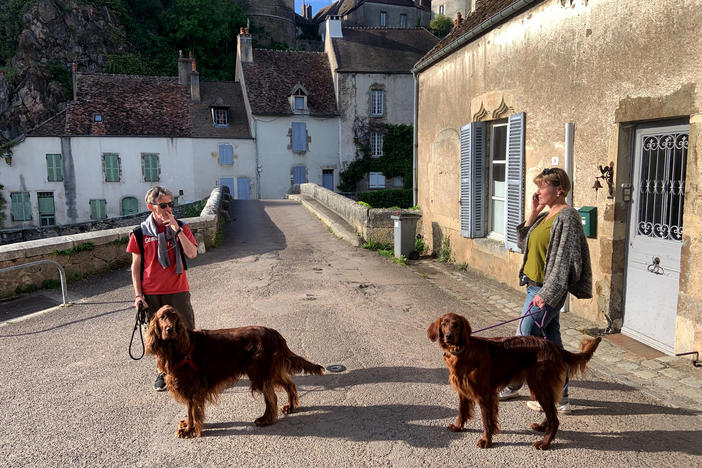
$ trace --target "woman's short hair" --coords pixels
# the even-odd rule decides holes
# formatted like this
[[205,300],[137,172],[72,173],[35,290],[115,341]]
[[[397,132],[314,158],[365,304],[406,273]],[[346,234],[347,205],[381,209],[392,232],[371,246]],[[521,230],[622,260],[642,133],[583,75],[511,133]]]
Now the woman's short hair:
[[163,196],[168,196],[173,197],[172,192],[164,187],[160,186],[155,186],[146,193],[145,200],[147,204],[155,204],[158,199]]
[[547,168],[540,172],[534,179],[534,183],[539,186],[543,183],[560,188],[564,196],[568,194],[571,189],[571,182],[566,172],[562,169],[557,167]]

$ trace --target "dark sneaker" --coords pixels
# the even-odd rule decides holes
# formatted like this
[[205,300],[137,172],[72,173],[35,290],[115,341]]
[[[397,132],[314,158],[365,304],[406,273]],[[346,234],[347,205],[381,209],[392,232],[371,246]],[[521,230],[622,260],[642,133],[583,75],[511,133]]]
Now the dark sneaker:
[[159,373],[153,387],[155,391],[164,391],[167,389],[165,379],[165,374],[163,373]]

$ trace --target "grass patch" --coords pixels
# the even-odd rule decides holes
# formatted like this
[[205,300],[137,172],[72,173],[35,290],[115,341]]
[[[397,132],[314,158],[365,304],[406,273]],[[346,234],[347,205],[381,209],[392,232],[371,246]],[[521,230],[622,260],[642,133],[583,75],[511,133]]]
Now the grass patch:
[[90,242],[86,242],[78,245],[70,249],[62,250],[57,250],[53,251],[53,254],[58,255],[71,256],[78,253],[85,251],[91,251],[95,248],[94,244]]
[[363,244],[362,245],[361,247],[365,249],[377,251],[380,250],[392,250],[393,248],[392,246],[388,244],[384,244],[374,241],[368,241]]
[[451,254],[452,254],[451,250],[450,237],[444,237],[441,241],[439,252],[439,257],[438,259],[440,262],[447,263],[451,261]]
[[414,250],[420,255],[424,255],[429,252],[429,248],[428,246],[421,235],[422,234],[418,234],[416,239],[415,241]]

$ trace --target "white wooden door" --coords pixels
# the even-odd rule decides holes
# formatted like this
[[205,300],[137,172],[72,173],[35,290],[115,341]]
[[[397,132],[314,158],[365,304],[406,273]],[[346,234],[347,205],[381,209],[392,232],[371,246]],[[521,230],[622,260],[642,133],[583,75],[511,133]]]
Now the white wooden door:
[[679,287],[680,260],[683,223],[683,209],[689,125],[637,129],[634,153],[634,172],[632,178],[632,203],[629,218],[629,232],[626,274],[626,290],[622,333],[668,354],[674,353],[676,317]]

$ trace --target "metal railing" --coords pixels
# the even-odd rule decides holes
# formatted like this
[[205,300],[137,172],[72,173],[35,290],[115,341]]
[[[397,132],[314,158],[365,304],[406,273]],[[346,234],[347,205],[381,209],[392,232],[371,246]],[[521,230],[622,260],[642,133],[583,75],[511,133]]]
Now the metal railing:
[[65,271],[61,264],[55,261],[51,260],[40,260],[10,267],[2,268],[0,269],[0,273],[2,273],[23,268],[35,266],[41,264],[54,264],[59,270],[62,293],[63,302],[63,306],[68,306],[67,297],[67,287],[66,276]]

